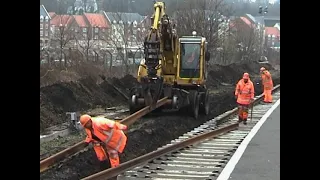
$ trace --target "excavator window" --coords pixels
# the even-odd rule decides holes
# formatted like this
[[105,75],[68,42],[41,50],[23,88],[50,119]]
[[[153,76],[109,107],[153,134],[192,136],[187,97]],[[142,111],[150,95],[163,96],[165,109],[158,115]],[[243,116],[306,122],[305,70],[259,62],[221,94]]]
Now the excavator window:
[[180,77],[183,78],[199,78],[200,74],[200,55],[201,45],[196,43],[181,43],[180,48],[181,53],[180,56],[181,61],[180,64]]

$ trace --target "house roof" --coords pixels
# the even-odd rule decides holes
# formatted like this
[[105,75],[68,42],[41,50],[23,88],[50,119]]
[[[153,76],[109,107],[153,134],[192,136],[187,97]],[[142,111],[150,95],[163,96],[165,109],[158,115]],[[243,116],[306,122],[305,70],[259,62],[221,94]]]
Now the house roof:
[[57,15],[55,16],[54,16],[52,20],[50,22],[51,25],[60,26],[60,24],[65,26],[70,24],[72,22],[73,18],[73,16],[69,15]]
[[271,35],[280,36],[280,31],[275,27],[265,27],[265,34],[267,35]]
[[252,24],[249,19],[248,19],[244,17],[240,17],[240,18],[244,23],[245,21],[245,25],[246,23],[250,28],[252,25]]
[[108,22],[107,21],[103,14],[89,13],[84,13],[85,18],[88,20],[91,25],[91,26],[96,27],[96,26],[102,28],[109,28]]
[[280,32],[280,23],[277,23],[273,26],[276,27]]
[[250,14],[245,14],[246,16],[246,18],[248,18],[248,21],[249,19],[252,23],[256,23],[255,17],[254,17]]
[[135,13],[124,13],[120,12],[118,13],[110,12],[105,12],[105,14],[110,21],[111,22],[115,21],[119,21],[122,20],[124,22],[132,22],[137,21],[137,23],[140,23],[144,18],[144,16],[139,15],[141,14]]
[[233,28],[237,29],[237,26],[239,26],[239,21],[244,23],[246,25],[250,27],[250,28],[255,26],[255,24],[251,23],[251,22],[248,18],[244,17],[239,17],[241,18],[238,18],[234,20],[230,20],[229,24],[229,28]]
[[252,23],[257,24],[259,23],[260,24],[264,25],[265,24],[264,20],[264,16],[253,16],[250,14],[246,14],[246,18],[248,18]]
[[55,16],[56,16],[56,13],[54,12],[50,12],[48,13],[51,19]]
[[143,20],[142,18],[141,22],[144,22],[150,19],[150,17],[148,16],[142,16]]
[[50,19],[51,19],[49,14],[44,6],[45,5],[40,5],[40,16],[43,16],[43,18],[48,17]]
[[79,15],[73,15],[73,17],[80,28],[81,27],[87,27],[88,26],[84,17],[85,16]]

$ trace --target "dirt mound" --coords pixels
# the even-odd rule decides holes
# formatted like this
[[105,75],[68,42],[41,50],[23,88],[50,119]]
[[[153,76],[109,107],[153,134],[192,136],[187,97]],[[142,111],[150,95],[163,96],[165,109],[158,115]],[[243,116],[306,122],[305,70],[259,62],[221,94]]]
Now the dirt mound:
[[111,93],[112,92],[114,96],[120,96],[120,94],[109,84],[111,84],[115,87],[119,89],[124,93],[127,95],[130,93],[130,89],[135,86],[135,85],[137,81],[133,76],[129,75],[125,75],[124,77],[120,79],[116,78],[110,78],[105,81],[101,84],[101,88],[102,87],[108,91],[104,91],[107,93]]
[[128,75],[124,76],[124,77],[120,79],[114,78],[112,78],[112,80],[115,86],[123,89],[129,89],[133,87],[136,83],[137,81],[135,77],[134,79],[134,77],[130,75]]
[[242,76],[244,72],[248,72],[252,78],[252,79],[257,76],[259,75],[260,68],[263,66],[269,70],[273,70],[272,66],[269,64],[260,64],[256,62],[245,62],[245,61],[240,63],[236,63],[226,66],[218,65],[214,65],[209,68],[208,81],[208,86],[211,87],[218,87],[222,85],[222,83],[235,84]]
[[67,69],[61,70],[53,68],[53,69],[43,66],[40,67],[40,87],[56,84],[56,83],[67,82],[77,81],[84,78],[89,77],[95,80],[99,79],[99,74],[106,74],[106,73],[102,65],[91,62],[89,63],[87,62],[82,62],[82,63],[77,65],[77,66],[68,67]]
[[[59,83],[44,87],[40,88],[40,133],[46,128],[50,126],[62,123],[66,121],[66,112],[81,111],[87,110],[99,106],[113,106],[122,104],[126,103],[126,99],[125,99],[117,92],[106,82],[104,82],[99,85],[95,84],[96,80],[90,78],[86,78],[75,82],[69,82]],[[124,84],[117,87],[122,91],[126,91],[135,79],[132,76],[128,75],[120,79],[113,78],[110,83],[116,85],[120,84],[117,82],[125,82]]]

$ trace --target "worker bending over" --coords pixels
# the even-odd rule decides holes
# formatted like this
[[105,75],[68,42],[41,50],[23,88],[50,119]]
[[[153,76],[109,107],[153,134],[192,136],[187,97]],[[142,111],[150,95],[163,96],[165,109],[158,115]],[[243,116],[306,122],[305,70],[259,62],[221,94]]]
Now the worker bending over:
[[266,103],[272,103],[272,95],[273,83],[271,73],[263,67],[262,68],[261,66],[260,71],[262,82],[263,89],[264,101]]
[[122,153],[126,145],[127,138],[123,131],[127,129],[127,126],[119,123],[112,120],[107,119],[103,117],[92,117],[86,114],[80,117],[80,121],[81,125],[85,128],[87,135],[85,142],[94,144],[93,145],[94,150],[99,161],[103,161],[107,159],[107,156],[105,150],[106,149],[109,159],[111,167],[117,167],[120,162],[119,157],[119,153]]
[[249,75],[248,73],[244,73],[243,76],[243,78],[237,83],[235,91],[235,95],[237,100],[238,106],[238,112],[239,122],[243,121],[244,124],[247,124],[248,112],[250,104],[253,102],[254,98],[254,87],[252,82],[249,77]]

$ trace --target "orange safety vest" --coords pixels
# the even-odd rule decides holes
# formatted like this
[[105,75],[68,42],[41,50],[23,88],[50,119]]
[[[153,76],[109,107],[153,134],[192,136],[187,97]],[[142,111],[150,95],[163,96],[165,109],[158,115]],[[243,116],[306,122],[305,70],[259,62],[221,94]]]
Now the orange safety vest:
[[271,73],[269,71],[265,70],[261,75],[262,81],[263,86],[265,90],[272,90],[273,88],[273,83]]
[[[124,134],[122,130],[126,130],[127,126],[111,120],[101,117],[93,117],[92,120],[93,134],[102,142],[107,146],[119,152],[120,153],[122,153],[126,144],[127,140],[127,138],[125,134]],[[87,131],[87,136],[85,142],[97,141],[92,135],[90,130],[89,129],[85,129],[86,133]]]
[[249,79],[247,83],[244,83],[244,80],[242,79],[237,83],[236,87],[235,94],[238,98],[237,99],[237,103],[247,105],[251,104],[250,103],[250,99],[254,98],[254,87],[252,81]]

